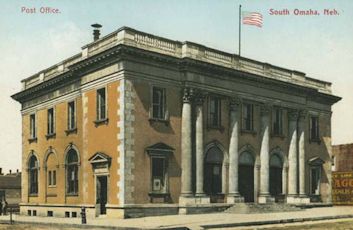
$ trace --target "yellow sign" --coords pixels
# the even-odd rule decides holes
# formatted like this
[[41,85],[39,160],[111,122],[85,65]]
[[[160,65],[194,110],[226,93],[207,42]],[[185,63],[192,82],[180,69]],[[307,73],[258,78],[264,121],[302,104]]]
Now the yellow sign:
[[332,200],[334,205],[352,205],[353,203],[353,172],[332,172]]

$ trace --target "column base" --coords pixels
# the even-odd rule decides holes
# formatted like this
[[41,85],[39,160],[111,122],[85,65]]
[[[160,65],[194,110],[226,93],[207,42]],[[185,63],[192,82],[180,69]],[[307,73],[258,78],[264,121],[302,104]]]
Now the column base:
[[260,195],[258,198],[258,203],[262,204],[271,203],[275,203],[275,198],[269,195]]
[[188,205],[192,205],[196,204],[195,197],[192,195],[183,195],[179,197],[179,205],[182,206]]
[[229,194],[227,197],[226,203],[227,202],[228,204],[243,203],[244,203],[244,197],[243,197],[239,194]]
[[306,204],[310,203],[310,198],[305,195],[299,195],[301,196],[295,195],[288,195],[286,198],[286,203],[293,204]]
[[196,194],[194,198],[195,200],[195,204],[209,204],[210,202],[210,197],[205,194]]
[[306,204],[310,203],[310,197],[309,197],[305,194],[300,194],[298,198],[300,203],[302,204]]

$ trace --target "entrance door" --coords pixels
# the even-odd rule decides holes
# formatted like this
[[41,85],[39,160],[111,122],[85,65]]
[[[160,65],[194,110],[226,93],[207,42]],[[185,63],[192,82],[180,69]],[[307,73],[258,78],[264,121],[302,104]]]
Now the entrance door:
[[221,175],[222,165],[220,164],[212,163],[208,163],[205,168],[206,172],[205,186],[205,190],[206,194],[210,195],[214,195],[218,194],[222,192],[222,173]]
[[96,195],[97,199],[96,203],[99,204],[100,204],[100,214],[106,214],[107,193],[107,176],[98,176],[97,179],[97,191],[96,189],[97,194]]
[[222,193],[222,174],[223,154],[222,152],[218,147],[214,146],[209,149],[206,154],[204,172],[204,190],[206,194],[210,196],[211,202],[219,202],[223,198]]
[[244,201],[247,202],[254,202],[254,160],[252,154],[248,152],[243,152],[240,156],[239,160],[238,177],[238,186],[240,195],[244,197]]
[[270,159],[270,179],[269,177],[270,183],[270,192],[271,196],[275,197],[277,201],[277,199],[282,193],[282,170],[283,170],[282,166],[283,164],[281,159],[277,154],[273,154]]

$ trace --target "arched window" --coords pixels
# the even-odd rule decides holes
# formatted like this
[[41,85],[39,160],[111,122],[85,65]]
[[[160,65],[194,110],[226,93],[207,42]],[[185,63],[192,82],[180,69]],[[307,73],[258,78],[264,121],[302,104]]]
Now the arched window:
[[67,172],[67,193],[70,194],[77,194],[78,192],[78,157],[77,153],[74,149],[70,149],[67,154],[67,166],[66,164]]
[[29,189],[30,194],[37,194],[38,192],[38,161],[35,155],[32,155],[29,160],[29,182],[30,180]]

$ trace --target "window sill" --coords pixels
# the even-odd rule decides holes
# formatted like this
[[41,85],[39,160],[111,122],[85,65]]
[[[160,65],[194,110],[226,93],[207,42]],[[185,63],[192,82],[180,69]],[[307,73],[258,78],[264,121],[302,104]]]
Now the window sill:
[[217,126],[208,125],[207,128],[207,130],[219,130],[222,134],[224,132],[225,128],[222,126],[221,125]]
[[271,137],[275,138],[279,138],[283,139],[286,137],[282,134],[272,134]]
[[65,130],[65,132],[67,136],[71,134],[77,134],[77,128],[75,128],[71,129]]
[[38,194],[29,194],[29,197],[38,197]]
[[56,133],[53,133],[49,134],[45,135],[45,136],[47,140],[53,138],[57,137],[56,136]]
[[241,132],[241,134],[252,134],[254,136],[258,133],[254,130],[250,130],[242,129]]
[[169,125],[170,121],[166,119],[156,118],[149,118],[149,121],[151,125],[154,123],[163,123],[167,126]]
[[319,146],[321,144],[321,140],[319,139],[309,139],[309,143],[317,143]]
[[48,185],[48,188],[56,188],[58,186],[54,185]]
[[[171,203],[171,197],[169,192],[163,192],[151,191],[153,192],[149,192],[148,194],[150,198],[150,202],[153,203],[154,203],[155,199],[163,199],[163,201],[161,202],[167,203]],[[157,203],[161,203],[159,202],[157,201]]]
[[78,193],[67,193],[66,196],[69,197],[78,197],[79,196]]
[[37,137],[32,137],[34,138],[30,138],[29,137],[28,142],[31,143],[35,142],[36,144],[37,140]]
[[109,119],[107,118],[103,119],[94,121],[96,127],[105,124],[103,125],[107,125],[109,121]]
[[57,197],[57,194],[47,194],[46,197]]

